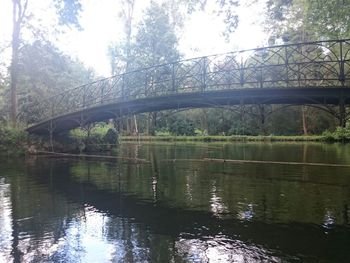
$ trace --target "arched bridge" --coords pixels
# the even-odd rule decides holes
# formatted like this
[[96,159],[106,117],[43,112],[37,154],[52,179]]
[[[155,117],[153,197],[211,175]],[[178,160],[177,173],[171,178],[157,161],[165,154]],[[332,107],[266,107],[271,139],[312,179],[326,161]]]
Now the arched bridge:
[[346,122],[345,106],[350,104],[350,39],[338,40],[313,42],[274,46],[240,51],[179,61],[171,63],[149,67],[103,79],[65,91],[61,93],[33,104],[30,109],[34,116],[39,116],[27,130],[31,133],[41,134],[49,132],[56,133],[68,130],[91,123],[120,117],[124,115],[172,109],[210,107],[222,105],[263,104],[285,104],[334,105],[339,106],[338,117],[342,126]]

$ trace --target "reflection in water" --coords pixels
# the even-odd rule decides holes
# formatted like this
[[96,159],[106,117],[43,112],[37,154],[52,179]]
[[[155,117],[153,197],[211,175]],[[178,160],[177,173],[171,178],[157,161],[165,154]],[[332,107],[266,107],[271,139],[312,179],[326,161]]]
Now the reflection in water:
[[211,195],[210,203],[211,207],[211,211],[215,216],[220,217],[220,215],[225,214],[223,213],[228,213],[227,207],[222,203],[222,199],[217,195],[217,190],[215,185],[213,185],[211,191],[212,197]]
[[122,145],[119,155],[148,159],[150,164],[110,163],[104,162],[51,159],[41,158],[27,162],[20,160],[0,162],[0,168],[3,172],[0,176],[0,261],[9,262],[270,262],[304,261],[309,262],[349,262],[350,254],[348,247],[350,240],[349,215],[350,191],[350,181],[347,168],[245,164],[222,164],[180,160],[213,157],[236,159],[245,159],[350,163],[350,146],[309,144],[306,149],[303,144],[284,145],[242,144],[215,146],[181,144],[175,145],[151,145]]
[[332,216],[332,211],[327,210],[325,213],[323,226],[327,228],[331,228],[335,223],[335,218],[333,214]]
[[10,185],[5,183],[5,179],[0,177],[0,262],[10,262],[11,257],[10,256],[11,251],[12,231],[12,227],[11,204],[11,200]]
[[[143,248],[137,243],[137,239],[131,236],[129,241],[123,238],[123,233],[118,236],[112,234],[113,238],[109,238],[111,235],[109,227],[111,225],[122,232],[127,231],[133,230],[133,226],[127,225],[121,219],[111,218],[101,213],[90,207],[86,207],[83,214],[79,217],[76,217],[68,226],[65,232],[65,236],[59,240],[57,247],[55,252],[48,256],[48,260],[54,261],[75,262],[112,262],[117,259],[120,262],[139,262],[142,258],[142,252]],[[132,244],[132,246],[128,245],[130,240]],[[125,226],[132,229],[124,229]]]
[[253,219],[254,213],[253,208],[253,204],[240,203],[239,205],[242,206],[239,213],[238,213],[237,217],[242,220],[249,220],[249,221]]
[[175,245],[180,255],[188,261],[193,262],[260,262],[268,260],[268,262],[280,262],[279,258],[271,256],[272,257],[267,257],[268,251],[253,245],[248,245],[238,240],[231,240],[231,239],[221,235],[209,236],[203,239],[182,239],[178,240]]

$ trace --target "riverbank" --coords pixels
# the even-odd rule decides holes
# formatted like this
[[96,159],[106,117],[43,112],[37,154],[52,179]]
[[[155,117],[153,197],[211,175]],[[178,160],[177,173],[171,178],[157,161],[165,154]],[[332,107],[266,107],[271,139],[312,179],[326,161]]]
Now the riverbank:
[[133,136],[120,136],[113,130],[109,129],[110,127],[99,128],[96,132],[91,132],[90,136],[77,130],[73,131],[70,135],[63,140],[55,137],[53,143],[46,138],[31,136],[20,128],[15,129],[7,127],[0,127],[0,155],[5,155],[9,156],[16,155],[24,155],[29,152],[33,153],[40,150],[72,153],[93,152],[100,152],[109,151],[118,144],[117,141],[124,142],[197,142],[319,142],[330,143],[337,142],[346,143],[350,142],[350,132],[349,128],[338,128],[333,132],[325,132],[321,135],[299,136],[248,136],[244,135],[222,136],[210,136],[206,135],[198,136],[173,136],[169,135],[165,136],[149,136],[145,135]]
[[188,141],[188,142],[192,141],[205,142],[325,142],[330,141],[328,137],[323,135],[303,136],[246,136],[242,135],[226,136],[150,136],[143,135],[139,136],[120,136],[120,140],[125,142],[132,141],[155,141],[172,142],[177,141],[184,142]]

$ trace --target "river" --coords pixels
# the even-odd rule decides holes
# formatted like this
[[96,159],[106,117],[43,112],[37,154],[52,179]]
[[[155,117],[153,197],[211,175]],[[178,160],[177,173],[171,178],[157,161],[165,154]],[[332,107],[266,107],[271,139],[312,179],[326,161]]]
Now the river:
[[[115,160],[78,159],[41,156],[16,159],[4,157],[0,158],[0,262],[319,262],[350,262],[350,145],[311,143],[123,143],[116,154],[122,158]],[[266,161],[266,163],[245,163],[215,162],[205,158]],[[302,163],[314,163],[338,164],[343,166],[300,165]],[[293,163],[272,163],[268,161]]]

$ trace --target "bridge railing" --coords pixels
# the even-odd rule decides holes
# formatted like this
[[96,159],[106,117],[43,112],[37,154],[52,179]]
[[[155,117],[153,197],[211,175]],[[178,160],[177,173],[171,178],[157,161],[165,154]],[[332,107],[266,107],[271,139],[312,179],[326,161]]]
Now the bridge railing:
[[33,111],[37,113],[39,117],[38,121],[52,118],[72,112],[113,102],[190,92],[202,92],[218,90],[245,88],[273,88],[324,87],[348,87],[350,83],[350,39],[343,40],[323,41],[266,47],[190,59],[141,69],[103,79],[71,89],[33,105]]

